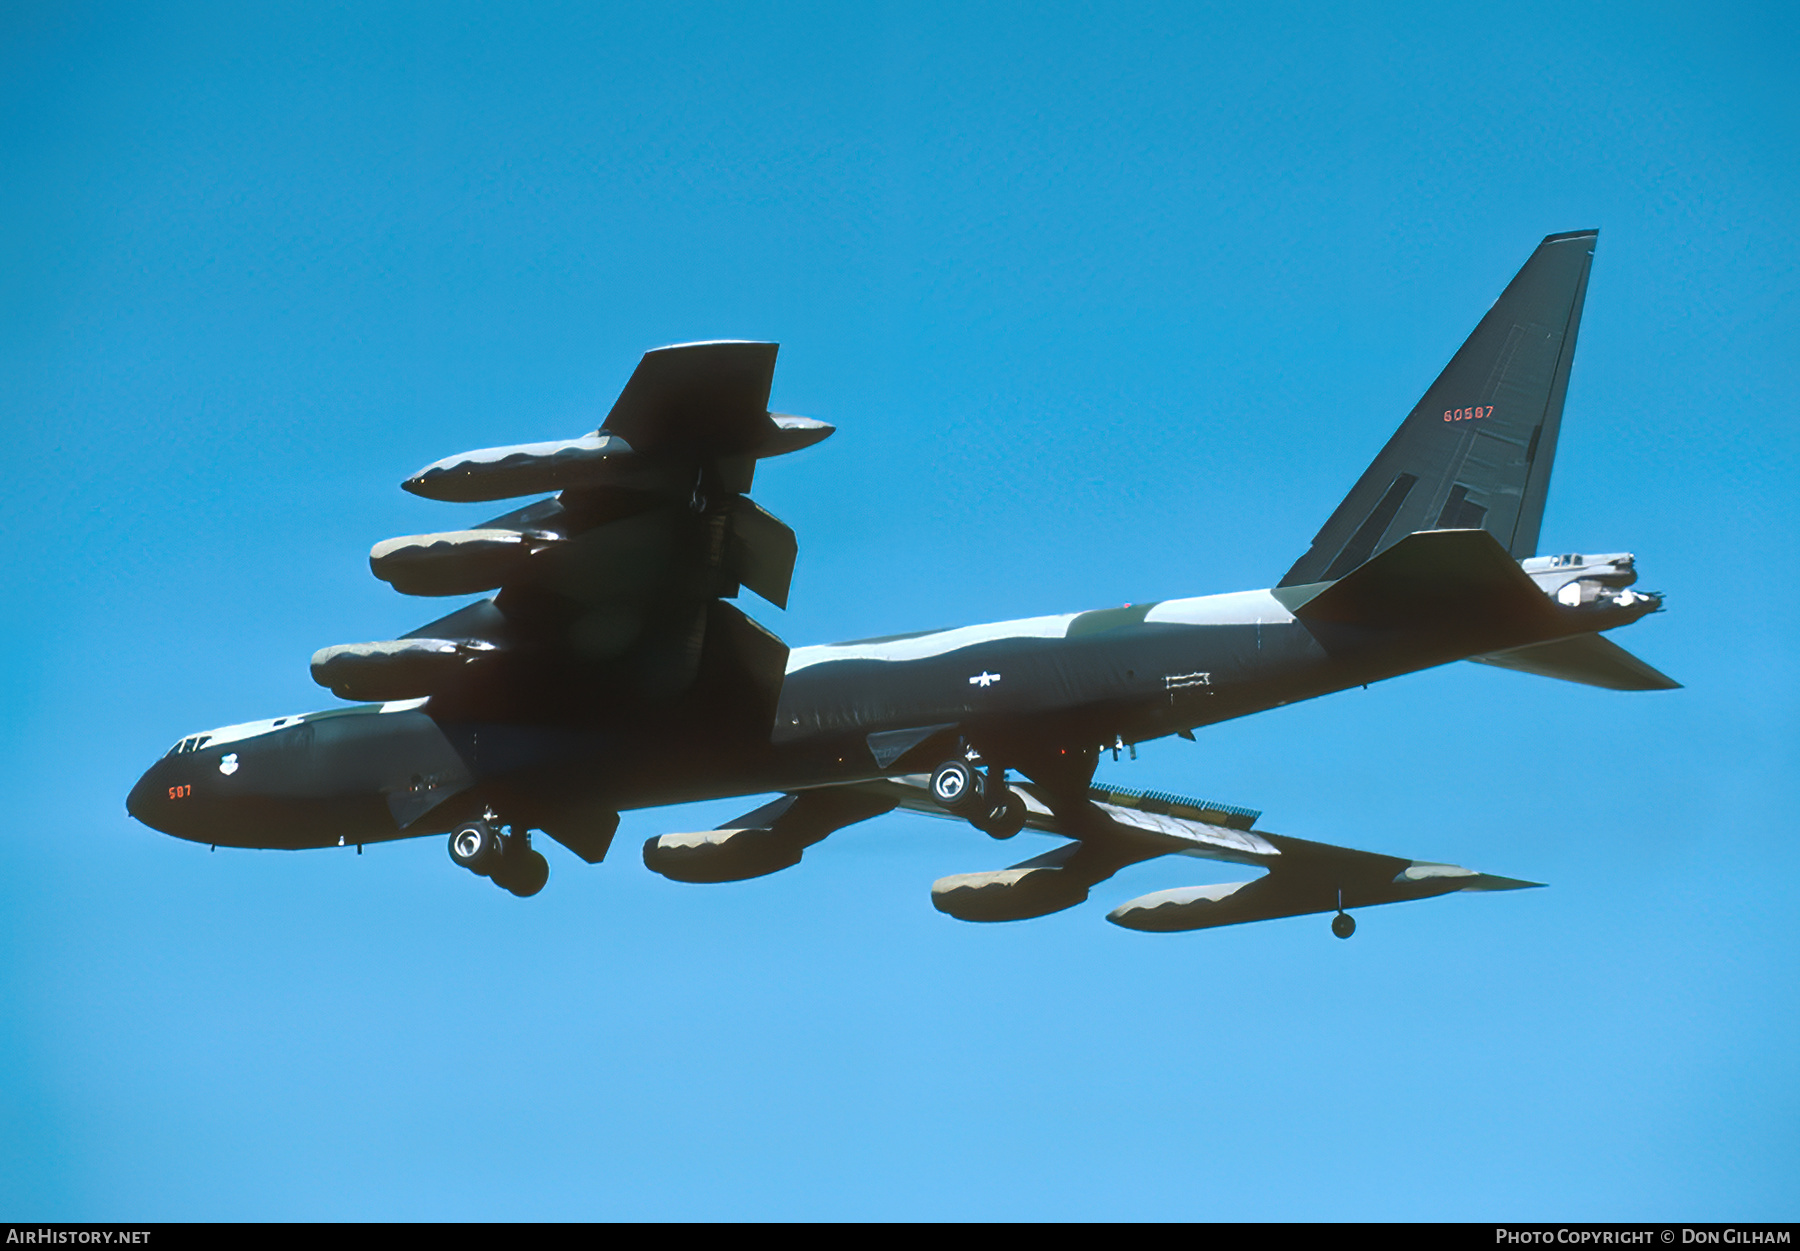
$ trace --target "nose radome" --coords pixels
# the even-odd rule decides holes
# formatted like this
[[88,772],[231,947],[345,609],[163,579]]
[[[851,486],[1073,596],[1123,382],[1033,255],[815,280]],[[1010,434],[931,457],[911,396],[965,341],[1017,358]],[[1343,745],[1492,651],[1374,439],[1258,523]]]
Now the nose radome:
[[128,815],[145,824],[155,827],[150,815],[152,810],[149,800],[151,796],[152,775],[155,771],[154,767],[139,778],[128,794],[126,805]]
[[170,797],[165,762],[159,761],[141,776],[128,795],[126,805],[129,816],[162,833],[176,834],[174,800]]

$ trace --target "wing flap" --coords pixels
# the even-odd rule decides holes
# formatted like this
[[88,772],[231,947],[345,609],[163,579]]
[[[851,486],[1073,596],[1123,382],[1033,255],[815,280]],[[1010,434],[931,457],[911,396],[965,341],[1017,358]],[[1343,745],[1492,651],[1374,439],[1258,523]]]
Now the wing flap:
[[729,515],[730,530],[726,558],[726,569],[731,577],[779,608],[786,609],[797,553],[797,539],[793,530],[748,498],[740,496],[733,501]]
[[[1245,827],[1241,815],[1255,811],[1208,801],[1165,796],[1157,797],[1116,788],[1096,787],[1089,791],[1090,802],[1076,816],[1053,809],[1048,791],[1033,782],[1013,781],[1008,785],[1022,799],[1026,811],[1025,828],[1073,839],[1103,841],[1111,837],[1130,840],[1139,860],[1165,854],[1187,854],[1262,866],[1279,853],[1266,837]],[[927,774],[911,774],[860,784],[866,792],[892,797],[898,806],[929,816],[962,821],[930,799]],[[1218,814],[1214,821],[1176,814],[1184,812]]]

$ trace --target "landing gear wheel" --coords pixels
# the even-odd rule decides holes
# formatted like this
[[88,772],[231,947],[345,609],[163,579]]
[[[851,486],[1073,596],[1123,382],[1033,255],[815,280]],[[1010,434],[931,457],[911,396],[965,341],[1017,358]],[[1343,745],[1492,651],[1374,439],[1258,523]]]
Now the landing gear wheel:
[[1027,816],[1027,809],[1022,799],[1009,789],[1002,804],[990,812],[986,818],[980,821],[972,821],[980,830],[996,840],[1011,839],[1025,827]]
[[952,759],[940,764],[932,774],[929,785],[930,793],[935,802],[948,811],[960,816],[969,817],[982,811],[986,805],[985,792],[985,780],[977,769],[966,760]]
[[549,870],[548,862],[542,854],[534,850],[528,849],[509,858],[503,872],[495,874],[494,881],[518,897],[529,897],[541,891],[547,881]]
[[460,825],[450,835],[448,851],[453,861],[475,873],[486,876],[491,875],[500,866],[504,853],[504,844],[498,831],[484,820],[475,820]]
[[1332,933],[1340,939],[1348,939],[1354,934],[1356,927],[1356,921],[1348,914],[1341,911],[1333,919],[1331,926]]

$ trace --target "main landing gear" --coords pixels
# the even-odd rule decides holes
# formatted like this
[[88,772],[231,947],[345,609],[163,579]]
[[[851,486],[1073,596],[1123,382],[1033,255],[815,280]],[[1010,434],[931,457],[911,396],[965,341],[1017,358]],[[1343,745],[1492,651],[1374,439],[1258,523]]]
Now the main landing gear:
[[509,834],[502,834],[489,817],[466,822],[456,828],[449,838],[449,853],[453,861],[477,874],[491,878],[495,883],[519,897],[526,897],[537,894],[547,882],[549,870],[547,860],[530,846],[529,833],[523,826],[513,825]]
[[949,812],[965,818],[978,829],[997,839],[1009,839],[1024,829],[1027,813],[1023,800],[1004,783],[1004,768],[990,765],[985,775],[966,758],[954,758],[941,763],[931,775],[929,789],[933,800]]

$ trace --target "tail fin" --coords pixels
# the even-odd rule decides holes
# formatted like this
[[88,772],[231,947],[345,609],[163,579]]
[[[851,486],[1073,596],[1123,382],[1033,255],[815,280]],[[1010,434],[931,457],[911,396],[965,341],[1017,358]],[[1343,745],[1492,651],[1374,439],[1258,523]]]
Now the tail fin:
[[1535,554],[1597,230],[1547,236],[1509,285],[1279,585],[1286,586],[1336,580],[1410,533],[1435,529],[1485,529],[1516,560]]

